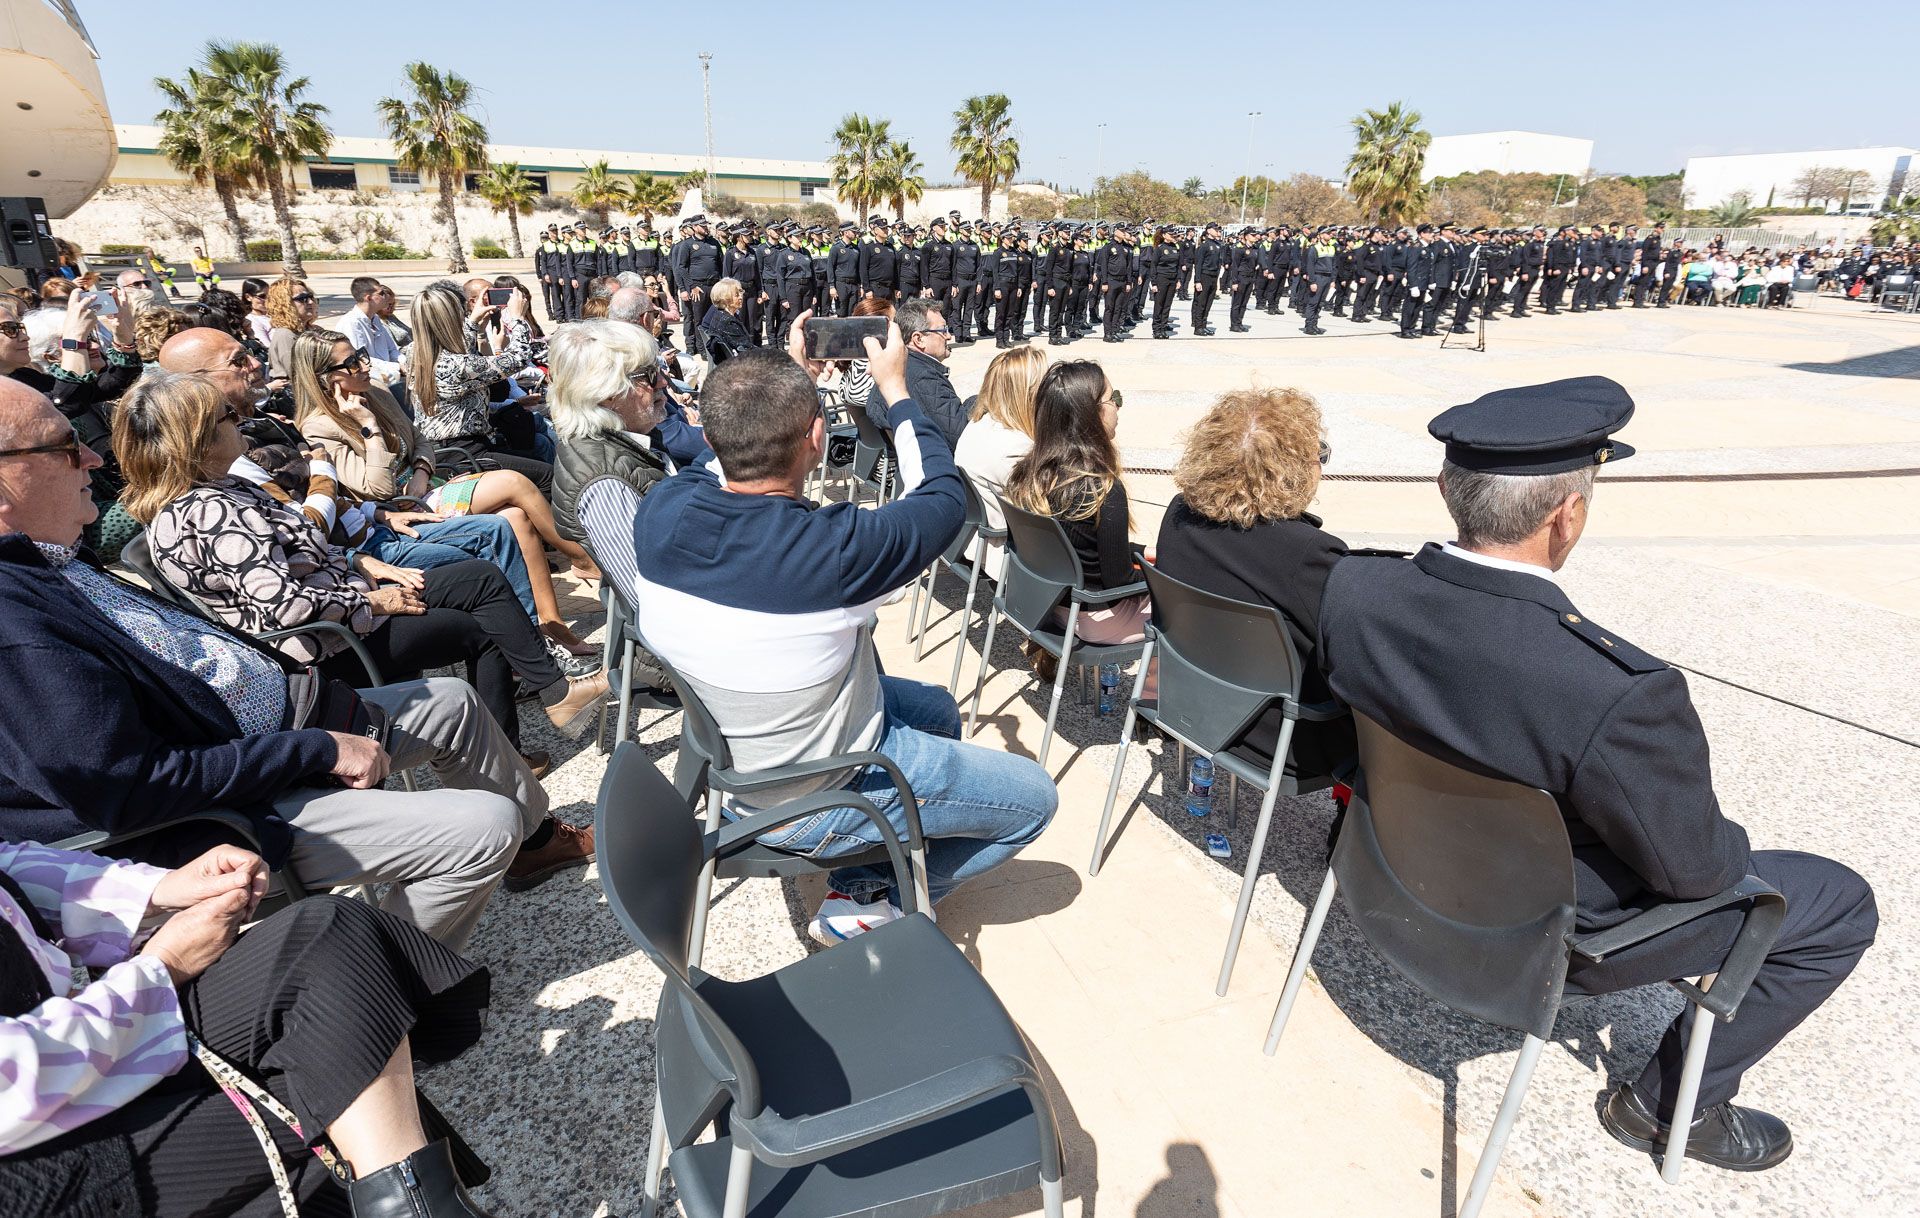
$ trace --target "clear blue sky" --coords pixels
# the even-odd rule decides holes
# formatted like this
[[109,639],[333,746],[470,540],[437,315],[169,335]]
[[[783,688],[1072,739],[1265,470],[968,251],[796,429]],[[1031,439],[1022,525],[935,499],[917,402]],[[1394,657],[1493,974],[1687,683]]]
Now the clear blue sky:
[[830,131],[848,111],[888,118],[919,152],[931,184],[956,180],[946,143],[952,110],[970,93],[1009,94],[1023,150],[1023,176],[1083,187],[1096,175],[1138,167],[1175,182],[1197,174],[1210,186],[1230,181],[1248,166],[1249,111],[1259,110],[1250,161],[1254,172],[1340,174],[1355,113],[1404,98],[1436,135],[1515,128],[1594,139],[1596,169],[1649,174],[1679,169],[1688,155],[1920,143],[1912,49],[1920,43],[1920,4],[1870,0],[1841,6],[1773,3],[1338,5],[1112,3],[1108,4],[543,4],[418,0],[165,4],[128,0],[77,0],[97,44],[115,121],[148,123],[159,102],[151,78],[182,72],[210,36],[278,42],[343,135],[379,135],[373,101],[399,89],[401,65],[420,57],[474,81],[492,140],[500,143],[696,154],[704,150],[698,51],[711,50],[717,154],[824,160]]

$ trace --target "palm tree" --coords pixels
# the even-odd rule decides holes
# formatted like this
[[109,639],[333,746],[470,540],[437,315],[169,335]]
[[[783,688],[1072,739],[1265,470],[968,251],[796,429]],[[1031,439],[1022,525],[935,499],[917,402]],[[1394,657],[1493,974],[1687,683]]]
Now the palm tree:
[[177,169],[187,174],[197,186],[211,186],[220,202],[233,243],[231,256],[244,262],[247,230],[237,204],[237,193],[245,178],[247,166],[228,163],[228,146],[220,137],[220,122],[225,112],[217,80],[196,68],[188,68],[184,85],[167,78],[156,78],[153,83],[169,104],[154,116],[161,129],[158,151]]
[[829,160],[832,183],[837,193],[851,204],[861,217],[882,195],[877,175],[880,162],[890,144],[890,121],[872,119],[857,113],[846,115],[832,137],[836,150]]
[[906,140],[888,144],[876,168],[876,202],[882,202],[894,209],[896,222],[904,222],[905,208],[910,203],[918,203],[924,196],[926,181],[920,172],[924,167]]
[[627,196],[623,183],[610,170],[608,162],[603,159],[587,167],[573,190],[574,201],[582,208],[595,215],[602,228],[607,224],[610,210],[625,203]]
[[1010,101],[1003,93],[969,97],[953,114],[955,125],[949,148],[956,153],[956,170],[966,181],[979,183],[981,194],[981,218],[989,218],[992,192],[999,184],[1010,186],[1020,167],[1020,150],[1009,115]]
[[288,276],[304,275],[290,203],[293,170],[302,159],[325,155],[333,137],[323,120],[328,108],[303,97],[311,83],[307,77],[287,79],[285,60],[279,48],[270,44],[246,42],[225,43],[209,42],[204,53],[205,68],[224,112],[212,130],[222,161],[232,167],[245,166],[244,180],[267,188],[281,237],[283,269]]
[[1423,170],[1426,151],[1432,136],[1420,128],[1421,115],[1395,100],[1383,111],[1369,109],[1351,120],[1356,144],[1347,164],[1348,188],[1362,208],[1380,224],[1395,222],[1413,213],[1424,200]]
[[1869,235],[1876,246],[1891,246],[1903,238],[1910,243],[1920,239],[1920,195],[1907,195],[1893,202],[1886,214],[1872,225]]
[[1753,205],[1751,193],[1739,190],[1711,210],[1710,221],[1714,227],[1739,228],[1751,226],[1759,216]]
[[387,126],[402,168],[433,174],[439,189],[439,214],[444,224],[450,273],[464,273],[469,269],[460,239],[453,195],[468,171],[483,169],[487,163],[487,133],[482,123],[467,111],[474,91],[467,80],[451,72],[443,72],[422,61],[408,64],[404,73],[413,93],[411,99],[381,98],[376,108]]
[[678,200],[678,194],[673,183],[649,173],[639,173],[628,177],[624,185],[623,209],[642,218],[648,228],[652,227],[655,214],[672,208]]
[[509,225],[509,255],[517,259],[524,255],[518,217],[532,214],[539,192],[538,184],[516,163],[507,162],[493,165],[477,179],[476,192],[497,212],[505,212]]

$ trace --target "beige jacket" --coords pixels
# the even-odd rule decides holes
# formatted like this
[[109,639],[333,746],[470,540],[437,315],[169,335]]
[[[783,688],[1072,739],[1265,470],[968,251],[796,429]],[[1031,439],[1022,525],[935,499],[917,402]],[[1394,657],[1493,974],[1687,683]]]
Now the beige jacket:
[[400,493],[416,467],[433,473],[433,446],[406,417],[388,391],[375,384],[368,393],[370,408],[387,419],[398,435],[397,447],[390,447],[377,427],[372,436],[363,438],[357,431],[350,434],[324,414],[314,413],[301,428],[305,438],[325,449],[337,470],[341,486],[365,500],[385,501]]

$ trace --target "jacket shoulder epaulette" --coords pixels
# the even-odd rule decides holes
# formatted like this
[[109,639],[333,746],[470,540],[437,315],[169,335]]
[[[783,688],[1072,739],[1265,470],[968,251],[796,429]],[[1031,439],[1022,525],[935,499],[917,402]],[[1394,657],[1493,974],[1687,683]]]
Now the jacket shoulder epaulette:
[[1611,660],[1626,672],[1638,674],[1659,671],[1670,667],[1663,660],[1649,654],[1576,612],[1561,612],[1557,615],[1562,627]]

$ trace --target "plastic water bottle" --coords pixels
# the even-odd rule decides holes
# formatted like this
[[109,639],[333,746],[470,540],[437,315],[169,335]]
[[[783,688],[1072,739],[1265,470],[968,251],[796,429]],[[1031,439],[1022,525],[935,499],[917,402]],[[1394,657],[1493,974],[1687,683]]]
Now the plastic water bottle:
[[1186,809],[1192,816],[1203,817],[1210,813],[1212,805],[1212,791],[1214,779],[1214,765],[1210,758],[1203,756],[1195,756],[1191,764],[1186,801]]
[[1119,665],[1115,662],[1102,663],[1099,669],[1099,691],[1098,716],[1105,717],[1113,715],[1119,708],[1119,698],[1117,693],[1120,679]]

